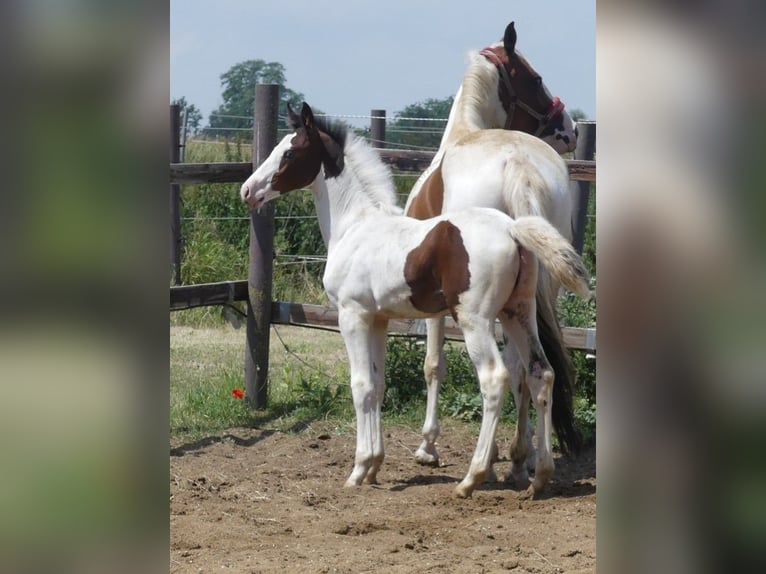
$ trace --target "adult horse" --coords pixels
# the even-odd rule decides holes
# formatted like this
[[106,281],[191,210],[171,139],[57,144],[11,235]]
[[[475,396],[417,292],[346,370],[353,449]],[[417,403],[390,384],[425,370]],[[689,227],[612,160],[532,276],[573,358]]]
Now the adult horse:
[[[406,217],[396,203],[391,175],[374,150],[360,137],[347,138],[346,126],[315,120],[309,106],[304,103],[300,118],[288,108],[290,122],[296,133],[284,137],[269,156],[241,187],[241,198],[253,209],[281,195],[310,184],[328,253],[323,282],[330,301],[337,307],[339,327],[348,352],[352,393],[357,419],[356,464],[345,486],[375,483],[384,456],[381,410],[385,384],[384,375],[387,327],[390,318],[416,318],[452,315],[463,331],[466,347],[478,374],[483,399],[483,417],[477,445],[467,474],[456,488],[456,495],[467,498],[491,470],[495,431],[512,371],[525,370],[524,405],[532,396],[539,413],[537,430],[539,441],[535,478],[530,487],[535,494],[543,488],[555,469],[551,449],[551,403],[554,374],[539,342],[534,314],[538,263],[569,288],[588,297],[587,273],[574,249],[548,222],[536,216],[514,220],[495,209],[475,208],[422,221]],[[515,472],[526,477],[526,415],[516,438],[518,456],[511,462]],[[502,355],[495,340],[494,326],[498,318],[508,342]]]
[[[405,208],[407,215],[422,219],[472,206],[497,208],[511,216],[534,215],[545,217],[566,238],[571,241],[571,202],[567,167],[558,154],[575,149],[577,133],[559,98],[551,97],[540,76],[515,49],[517,35],[512,21],[505,30],[503,41],[471,55],[471,61],[452,107],[440,147],[432,163],[413,186]],[[579,436],[574,426],[573,403],[573,369],[563,341],[556,313],[556,302],[559,285],[542,269],[537,292],[537,321],[542,344],[556,374],[553,398],[553,423],[563,452],[578,451]],[[438,464],[439,456],[435,443],[440,431],[438,419],[438,393],[446,374],[446,361],[443,349],[444,318],[427,319],[427,346],[424,370],[428,392],[426,417],[422,431],[423,439],[415,458],[423,464]],[[518,410],[522,399],[518,387],[513,387]],[[534,449],[529,451],[529,467],[534,466]]]

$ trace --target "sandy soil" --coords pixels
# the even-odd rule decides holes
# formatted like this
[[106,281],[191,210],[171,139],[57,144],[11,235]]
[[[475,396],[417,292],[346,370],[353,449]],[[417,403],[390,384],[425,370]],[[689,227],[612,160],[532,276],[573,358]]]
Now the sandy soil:
[[[595,571],[595,449],[590,449],[575,460],[558,458],[555,476],[542,500],[525,500],[522,493],[500,482],[482,485],[469,500],[456,499],[452,490],[466,472],[476,439],[470,427],[446,419],[439,443],[443,466],[436,468],[419,466],[411,456],[420,441],[417,432],[397,426],[386,431],[386,459],[379,475],[380,485],[346,489],[342,486],[353,465],[354,433],[316,422],[298,434],[264,429],[238,429],[192,443],[171,443],[170,470],[171,572],[285,572],[289,571],[314,572],[448,572],[581,573]],[[507,471],[507,442],[501,442],[501,459],[495,467],[499,477]]]

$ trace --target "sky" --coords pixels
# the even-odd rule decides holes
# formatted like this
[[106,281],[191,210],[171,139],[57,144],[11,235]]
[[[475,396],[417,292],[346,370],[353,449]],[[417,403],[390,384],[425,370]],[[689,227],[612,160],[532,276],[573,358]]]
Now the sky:
[[[284,65],[287,87],[304,94],[308,103],[330,114],[368,116],[371,109],[385,109],[388,117],[407,106],[430,98],[444,98],[456,94],[466,68],[468,53],[500,40],[507,24],[513,20],[518,34],[517,48],[542,76],[551,93],[560,97],[569,109],[580,108],[588,119],[595,119],[595,0],[485,0],[478,2],[467,0],[290,0],[284,3],[271,0],[170,0],[170,99],[184,98],[203,113],[203,125],[207,125],[208,115],[222,104],[220,76],[235,64],[255,58]],[[366,126],[365,120],[349,122]]]

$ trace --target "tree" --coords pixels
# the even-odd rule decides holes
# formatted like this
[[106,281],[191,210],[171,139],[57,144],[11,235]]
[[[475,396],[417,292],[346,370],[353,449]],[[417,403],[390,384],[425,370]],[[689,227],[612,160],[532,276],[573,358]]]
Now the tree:
[[[424,101],[412,104],[395,113],[393,121],[389,122],[386,131],[386,140],[394,147],[398,145],[405,147],[438,149],[454,98],[453,96],[441,99],[430,98]],[[403,118],[415,118],[438,119],[445,121],[429,121],[405,119]]]
[[256,84],[279,84],[280,114],[284,112],[284,105],[289,102],[294,108],[298,108],[304,99],[303,95],[290,89],[285,86],[286,79],[284,66],[276,62],[268,62],[258,59],[245,61],[234,65],[228,71],[221,75],[222,93],[223,103],[216,111],[210,114],[209,121],[209,127],[205,131],[212,135],[221,135],[230,136],[243,129],[251,129],[254,109],[254,94]]
[[196,106],[192,104],[188,104],[185,99],[185,96],[172,101],[171,104],[179,105],[181,113],[182,121],[183,121],[184,110],[186,113],[186,120],[187,136],[189,135],[198,133],[200,128],[200,124],[202,120],[202,114]]
[[568,112],[573,122],[575,122],[583,120],[587,120],[587,116],[584,111],[578,108],[573,108]]

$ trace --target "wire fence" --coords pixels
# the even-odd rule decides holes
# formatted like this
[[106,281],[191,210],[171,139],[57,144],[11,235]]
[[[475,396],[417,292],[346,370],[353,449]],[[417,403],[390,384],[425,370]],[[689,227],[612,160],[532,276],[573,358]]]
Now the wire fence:
[[[411,135],[431,137],[440,139],[448,122],[448,118],[440,118],[401,116],[396,115],[392,117],[382,116],[346,114],[315,113],[315,116],[345,120],[384,120],[386,124],[385,134],[395,134],[404,136]],[[212,112],[209,117],[227,120],[235,120],[246,125],[230,126],[206,126],[196,131],[191,135],[214,137],[221,133],[247,133],[252,132],[253,118],[249,116],[242,116]],[[397,149],[407,149],[427,151],[434,151],[438,150],[438,145],[425,145],[403,142],[401,138],[381,140],[370,138],[370,127],[353,128],[357,134],[361,135],[371,143]],[[195,139],[188,142],[205,142],[224,144],[226,142],[204,139]],[[423,122],[427,125],[402,125],[402,122]],[[284,128],[277,130],[281,136],[290,131]],[[284,115],[279,117],[280,122],[287,123],[287,119]]]
[[[400,134],[420,136],[442,136],[448,118],[434,118],[399,116],[389,117],[385,116],[315,113],[316,116],[334,118],[344,120],[386,120],[386,134]],[[197,137],[186,141],[186,146],[227,146],[238,149],[235,155],[249,156],[253,143],[240,138],[232,139],[212,139],[204,136],[205,129],[234,133],[241,132],[252,132],[252,127],[212,127],[201,130]],[[327,256],[319,254],[275,253],[275,265],[282,266],[324,264]],[[437,147],[410,144],[390,139],[381,140],[370,137],[370,127],[365,128],[352,128],[355,132],[374,144],[383,145],[392,149],[403,149],[437,151]],[[249,215],[203,215],[195,214],[180,218],[184,222],[228,222],[246,224],[250,221]],[[280,222],[317,220],[315,215],[294,215],[290,213],[279,213],[279,205],[277,205],[274,220]],[[392,177],[404,186],[408,181],[412,183],[421,175],[416,172],[393,172]],[[210,113],[210,117],[239,120],[252,124],[253,117],[214,113]],[[399,126],[401,121],[414,121],[428,123],[424,126]],[[396,195],[403,206],[409,193],[399,191]],[[278,131],[278,138],[286,134],[291,130],[281,127]],[[588,213],[587,218],[592,221],[596,216]],[[284,120],[286,116],[280,116],[280,120]]]

